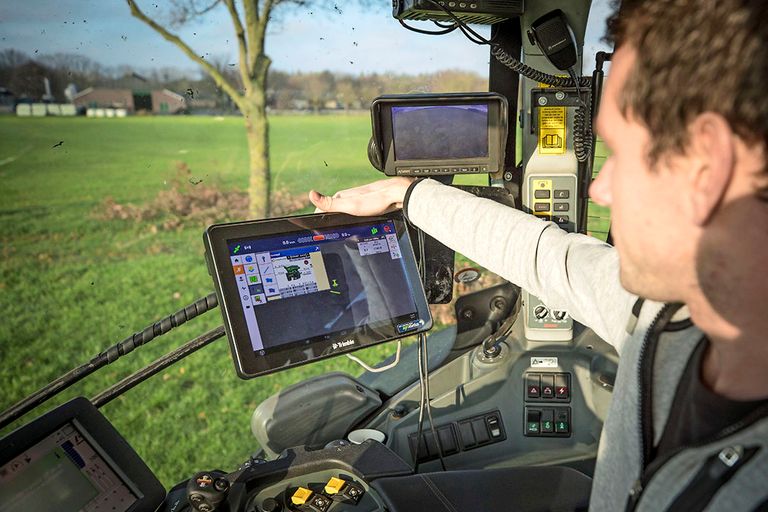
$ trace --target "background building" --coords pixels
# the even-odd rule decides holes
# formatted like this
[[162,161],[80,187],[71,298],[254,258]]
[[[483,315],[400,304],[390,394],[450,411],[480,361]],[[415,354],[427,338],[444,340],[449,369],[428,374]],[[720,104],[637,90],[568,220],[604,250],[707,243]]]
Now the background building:
[[106,108],[125,109],[128,113],[149,112],[156,114],[175,114],[186,109],[186,103],[184,97],[167,89],[148,91],[141,91],[126,89],[115,89],[90,87],[74,95],[73,101],[78,109],[97,108]]

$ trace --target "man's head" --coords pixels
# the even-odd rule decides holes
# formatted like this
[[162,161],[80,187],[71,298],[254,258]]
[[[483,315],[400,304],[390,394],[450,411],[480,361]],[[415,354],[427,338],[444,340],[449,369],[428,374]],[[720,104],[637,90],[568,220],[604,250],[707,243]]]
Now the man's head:
[[609,38],[615,40],[616,50],[597,120],[597,129],[612,153],[590,191],[595,202],[612,206],[612,229],[621,260],[621,281],[628,290],[659,301],[689,301],[695,293],[719,294],[744,271],[757,270],[757,255],[748,251],[762,251],[761,260],[768,252],[768,116],[768,0],[625,0],[616,16],[609,23]]

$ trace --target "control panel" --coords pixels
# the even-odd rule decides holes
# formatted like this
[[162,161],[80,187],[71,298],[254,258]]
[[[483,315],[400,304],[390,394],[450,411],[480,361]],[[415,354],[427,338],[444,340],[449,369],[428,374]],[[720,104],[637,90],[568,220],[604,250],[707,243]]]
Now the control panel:
[[525,436],[532,437],[570,437],[571,431],[570,422],[571,411],[570,407],[525,407]]
[[[578,232],[582,226],[580,214],[581,201],[579,176],[586,172],[583,154],[587,143],[584,132],[584,117],[580,109],[588,91],[581,89],[582,99],[576,90],[554,88],[525,80],[524,89],[530,93],[523,92],[523,111],[528,115],[520,117],[522,125],[529,123],[522,132],[524,169],[523,192],[523,204],[525,210],[543,220],[552,222],[567,232]],[[523,296],[525,337],[530,341],[543,341],[571,342],[573,338],[573,323],[567,311],[555,310],[526,292]]]
[[[342,503],[348,505],[357,505],[365,494],[365,488],[350,477],[333,476],[324,485],[319,484],[309,487],[300,486],[296,488],[289,488],[285,494],[291,497],[286,500],[288,509],[298,512],[327,512],[334,503]],[[262,502],[261,509],[270,508]],[[271,500],[278,504],[277,500],[273,498],[266,499]],[[269,501],[267,505],[273,505]],[[278,507],[272,510],[280,510]]]
[[[444,457],[506,440],[506,435],[499,411],[494,411],[486,414],[463,419],[450,423],[437,425],[435,429],[439,440],[441,450]],[[439,457],[438,446],[434,436],[429,428],[425,428],[422,433],[421,440],[418,450],[418,462],[425,462]],[[417,433],[412,433],[408,438],[412,456],[416,455],[416,443]]]
[[[560,175],[533,175],[528,177],[527,198],[527,203],[532,214],[546,221],[553,221],[561,228],[569,232],[576,232],[577,199],[576,194],[576,176],[572,174]],[[528,293],[524,293],[524,300],[526,305],[525,314],[525,323],[526,335],[528,339],[539,341],[570,341],[572,336],[572,320],[566,311],[551,309],[536,297]]]
[[[233,472],[225,473],[217,470],[200,472],[187,481],[180,483],[169,491],[166,497],[165,512],[235,512],[340,512],[384,510],[384,505],[374,489],[370,488],[370,482],[378,478],[404,476],[412,473],[412,467],[381,443],[369,439],[358,445],[337,439],[325,449],[312,449],[297,447],[286,449],[281,456],[273,460],[250,458]],[[180,504],[188,504],[191,509],[185,507],[179,508]]]
[[576,210],[577,206],[575,194],[576,186],[576,175],[555,175],[553,176],[529,176],[530,184],[528,188],[528,203],[534,215],[545,220],[552,220],[563,229],[569,232],[576,232]]
[[568,404],[571,400],[571,377],[570,373],[554,372],[529,372],[524,374],[525,388],[524,435],[530,437],[569,437],[571,433],[571,407],[559,403]]
[[525,373],[526,395],[525,402],[545,400],[543,401],[554,400],[570,401],[570,373],[555,373],[548,372],[544,373]]

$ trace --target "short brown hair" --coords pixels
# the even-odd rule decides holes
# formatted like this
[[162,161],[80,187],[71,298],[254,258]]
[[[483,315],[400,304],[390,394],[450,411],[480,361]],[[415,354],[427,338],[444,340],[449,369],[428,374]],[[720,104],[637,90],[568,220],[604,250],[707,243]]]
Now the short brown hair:
[[[764,155],[768,155],[768,6],[768,0],[624,0],[608,22],[608,40],[618,47],[627,43],[637,51],[637,60],[624,88],[621,104],[625,114],[629,110],[650,130],[652,141],[649,156],[654,163],[662,155],[686,150],[688,124],[703,112],[714,112],[723,116],[737,135],[749,144],[761,144]],[[768,183],[759,186],[758,197],[768,202]],[[768,164],[760,177],[768,181]]]

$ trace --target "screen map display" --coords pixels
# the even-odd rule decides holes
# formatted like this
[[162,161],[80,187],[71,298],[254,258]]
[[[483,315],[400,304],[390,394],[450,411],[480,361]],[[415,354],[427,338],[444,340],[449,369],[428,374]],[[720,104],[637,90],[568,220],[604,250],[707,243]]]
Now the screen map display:
[[362,326],[373,329],[378,325],[395,326],[396,332],[403,333],[421,328],[412,289],[407,278],[394,221],[387,220],[374,224],[363,224],[250,239],[228,240],[227,246],[253,351],[260,356],[293,346],[301,346],[349,332]]
[[41,512],[46,511],[69,512],[81,511],[88,512],[124,512],[137,502],[138,497],[104,459],[73,422],[69,422],[30,448],[0,467],[0,512]]
[[392,125],[395,159],[399,161],[410,160],[433,160],[487,158],[489,154],[488,104],[468,104],[464,105],[399,106],[392,106]]

